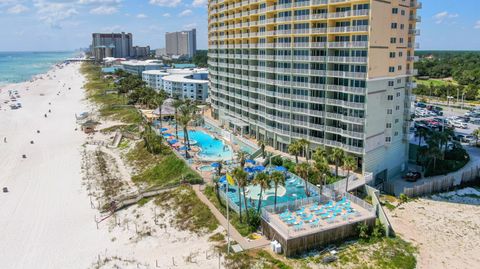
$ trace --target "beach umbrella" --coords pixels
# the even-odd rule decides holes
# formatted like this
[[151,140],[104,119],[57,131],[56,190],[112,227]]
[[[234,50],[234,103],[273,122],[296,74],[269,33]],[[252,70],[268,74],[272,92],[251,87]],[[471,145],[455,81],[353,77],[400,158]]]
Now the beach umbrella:
[[174,147],[180,147],[182,144],[178,142],[172,145]]
[[169,140],[168,143],[173,144],[177,143],[179,141],[175,139],[171,139],[173,140]]
[[220,163],[216,162],[215,162],[211,164],[211,167],[216,168],[220,167]]
[[220,183],[224,184],[226,181],[226,176],[225,175],[221,177],[220,176],[219,183]]
[[251,159],[248,159],[244,162],[249,163],[250,163],[254,165],[256,162],[255,161]]
[[287,170],[288,169],[282,166],[277,166],[273,169],[276,171],[282,172],[286,172]]
[[244,171],[248,173],[253,173],[255,170],[254,169],[250,167],[246,167],[245,169],[244,167]]
[[165,138],[168,138],[174,136],[171,134],[163,134],[164,139]]
[[191,150],[185,146],[183,146],[178,149],[183,151],[189,149],[187,150]]
[[253,169],[256,171],[261,172],[265,170],[265,167],[261,165],[257,165],[259,166],[255,166]]
[[168,131],[168,128],[161,128],[160,131],[163,132]]

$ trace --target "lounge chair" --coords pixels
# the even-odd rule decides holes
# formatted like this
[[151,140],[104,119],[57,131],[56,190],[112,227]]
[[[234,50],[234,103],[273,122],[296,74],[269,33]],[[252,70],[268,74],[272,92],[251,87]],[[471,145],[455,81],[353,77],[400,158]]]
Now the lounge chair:
[[310,223],[311,228],[314,228],[319,226],[319,223],[320,219],[316,218],[318,219],[316,219]]

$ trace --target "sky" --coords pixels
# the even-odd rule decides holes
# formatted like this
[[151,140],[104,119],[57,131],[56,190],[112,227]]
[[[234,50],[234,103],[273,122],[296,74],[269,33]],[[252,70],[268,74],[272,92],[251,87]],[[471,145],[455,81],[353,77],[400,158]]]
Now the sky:
[[[202,50],[207,48],[207,0],[0,0],[0,25],[2,25],[0,44],[0,51],[36,51],[71,50],[88,46],[91,42],[91,32],[132,32],[134,45],[150,45],[152,49],[164,47],[164,36],[165,32],[197,28],[197,47]],[[421,0],[424,8],[419,11],[422,21],[418,26],[421,32],[418,42],[423,50],[433,49],[456,50],[480,50],[480,0]]]

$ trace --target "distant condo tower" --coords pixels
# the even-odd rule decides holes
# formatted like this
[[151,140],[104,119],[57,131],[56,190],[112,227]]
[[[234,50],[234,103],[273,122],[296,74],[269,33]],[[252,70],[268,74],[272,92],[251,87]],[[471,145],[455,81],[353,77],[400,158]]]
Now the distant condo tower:
[[422,4],[414,0],[210,0],[208,6],[208,17],[209,45],[208,59],[211,87],[210,95],[214,117],[237,132],[261,140],[278,150],[287,152],[290,142],[304,138],[311,142],[309,155],[318,147],[341,148],[347,153],[355,156],[358,166],[364,174],[372,175],[377,183],[400,174],[405,169],[408,158],[410,107],[414,85],[412,78],[418,71],[413,69],[414,61],[415,38],[419,33],[415,26],[420,19],[416,11]]
[[92,54],[97,61],[101,61],[104,57],[126,58],[134,56],[134,51],[132,45],[132,33],[120,33],[92,33]]
[[169,56],[179,57],[183,56],[191,59],[196,52],[196,29],[191,30],[178,32],[167,32],[165,36],[166,46],[166,54]]

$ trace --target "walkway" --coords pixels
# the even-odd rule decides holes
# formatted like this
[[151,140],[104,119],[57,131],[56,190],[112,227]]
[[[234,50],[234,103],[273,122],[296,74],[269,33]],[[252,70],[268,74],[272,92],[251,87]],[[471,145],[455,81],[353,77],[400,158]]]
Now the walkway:
[[[270,241],[269,241],[263,237],[260,239],[250,241],[246,239],[230,224],[230,234],[231,238],[235,241],[245,250],[264,247],[270,244]],[[227,220],[223,215],[211,202],[204,194],[200,189],[200,185],[192,185],[193,189],[198,197],[203,203],[207,205],[213,214],[222,226],[227,230]]]

